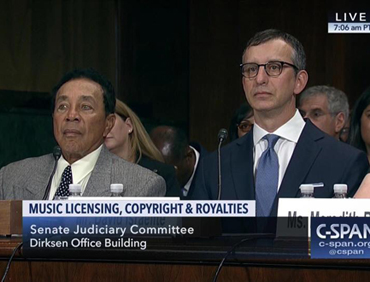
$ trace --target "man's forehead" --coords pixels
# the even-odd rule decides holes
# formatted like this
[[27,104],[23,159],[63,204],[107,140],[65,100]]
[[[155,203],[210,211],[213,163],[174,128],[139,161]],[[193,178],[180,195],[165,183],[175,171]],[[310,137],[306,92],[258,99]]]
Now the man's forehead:
[[304,105],[326,105],[328,104],[328,100],[326,95],[322,93],[317,93],[313,95],[308,97],[303,98],[301,102],[303,106]]
[[86,100],[101,97],[103,97],[103,90],[100,84],[97,83],[89,79],[83,78],[78,78],[76,79],[70,80],[63,84],[58,91],[56,95],[57,100],[62,99],[67,99],[68,97],[69,96],[74,95],[78,95],[79,99]]
[[[86,94],[88,95],[79,95],[77,98],[78,101],[92,101],[90,102],[96,101],[96,99],[95,95],[91,94]],[[70,99],[70,96],[65,93],[61,93],[63,94],[57,95],[56,101],[66,101]]]
[[292,57],[293,48],[287,43],[281,39],[273,39],[255,46],[250,46],[246,51],[243,57],[243,61],[248,60],[248,61],[261,60],[266,62],[276,60],[286,60]]
[[162,145],[161,150],[162,154],[166,156],[171,156],[171,147],[170,143],[166,142],[164,142],[160,145]]
[[321,111],[329,111],[328,105],[326,97],[321,95],[323,98],[314,96],[303,99],[300,104],[300,109],[301,109],[308,113],[308,112]]

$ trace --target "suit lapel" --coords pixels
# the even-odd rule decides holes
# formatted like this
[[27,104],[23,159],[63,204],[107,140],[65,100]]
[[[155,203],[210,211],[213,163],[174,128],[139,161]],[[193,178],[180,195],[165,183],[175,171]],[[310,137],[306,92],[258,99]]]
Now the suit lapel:
[[55,163],[53,156],[51,154],[44,157],[40,158],[40,162],[34,165],[38,168],[38,172],[31,175],[30,174],[30,178],[24,192],[23,199],[39,199],[37,200],[43,199],[44,194]]
[[236,194],[238,199],[254,199],[255,197],[254,181],[253,170],[253,129],[247,135],[243,137],[236,140],[236,150],[231,150],[231,158],[230,163],[232,174],[232,178],[234,185]]
[[278,193],[278,197],[297,197],[299,191],[299,187],[303,182],[314,162],[321,150],[321,148],[316,141],[324,137],[323,133],[315,128],[308,119],[299,139],[288,166],[283,179]]
[[103,144],[103,147],[101,151],[96,164],[93,170],[83,195],[88,197],[95,196],[110,196],[110,185],[112,182],[111,176],[112,174],[112,158],[110,157],[110,153],[107,148]]

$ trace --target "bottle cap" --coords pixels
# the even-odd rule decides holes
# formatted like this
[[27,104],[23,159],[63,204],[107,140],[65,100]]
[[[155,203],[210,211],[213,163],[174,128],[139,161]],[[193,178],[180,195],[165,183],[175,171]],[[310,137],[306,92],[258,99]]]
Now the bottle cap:
[[334,193],[338,193],[340,194],[347,193],[348,189],[348,188],[347,184],[334,184]]
[[300,188],[302,194],[309,194],[314,193],[314,188],[313,184],[301,184],[299,188]]
[[111,184],[110,187],[111,192],[120,193],[124,192],[123,191],[123,184],[118,184],[118,183],[116,184]]
[[79,184],[69,184],[69,192],[72,193],[81,193],[82,191],[82,186]]

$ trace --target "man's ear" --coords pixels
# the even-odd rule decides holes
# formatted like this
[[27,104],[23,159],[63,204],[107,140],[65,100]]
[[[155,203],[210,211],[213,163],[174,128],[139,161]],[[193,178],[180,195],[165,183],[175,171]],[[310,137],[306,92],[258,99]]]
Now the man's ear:
[[296,78],[294,90],[293,92],[297,95],[301,93],[306,86],[308,81],[308,75],[307,71],[303,70],[300,70],[296,76]]
[[338,133],[342,130],[345,125],[345,117],[343,112],[341,112],[337,114],[335,118],[335,132]]
[[106,118],[106,122],[105,129],[103,135],[104,139],[112,129],[115,123],[116,118],[115,114],[109,114]]
[[194,152],[190,147],[189,145],[186,150],[185,157],[186,161],[189,161],[193,159],[194,157],[195,159],[195,154]]

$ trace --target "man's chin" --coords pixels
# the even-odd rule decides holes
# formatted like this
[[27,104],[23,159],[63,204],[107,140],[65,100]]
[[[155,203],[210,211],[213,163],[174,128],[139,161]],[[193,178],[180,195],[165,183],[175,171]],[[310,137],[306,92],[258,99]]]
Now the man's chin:
[[257,105],[254,109],[254,111],[263,113],[264,112],[268,112],[274,110],[274,106],[272,105],[265,104],[261,105]]
[[84,151],[86,151],[81,149],[81,148],[82,147],[77,144],[60,144],[59,146],[61,147],[62,153],[65,158],[71,158],[69,157],[78,158],[82,158],[84,155]]

